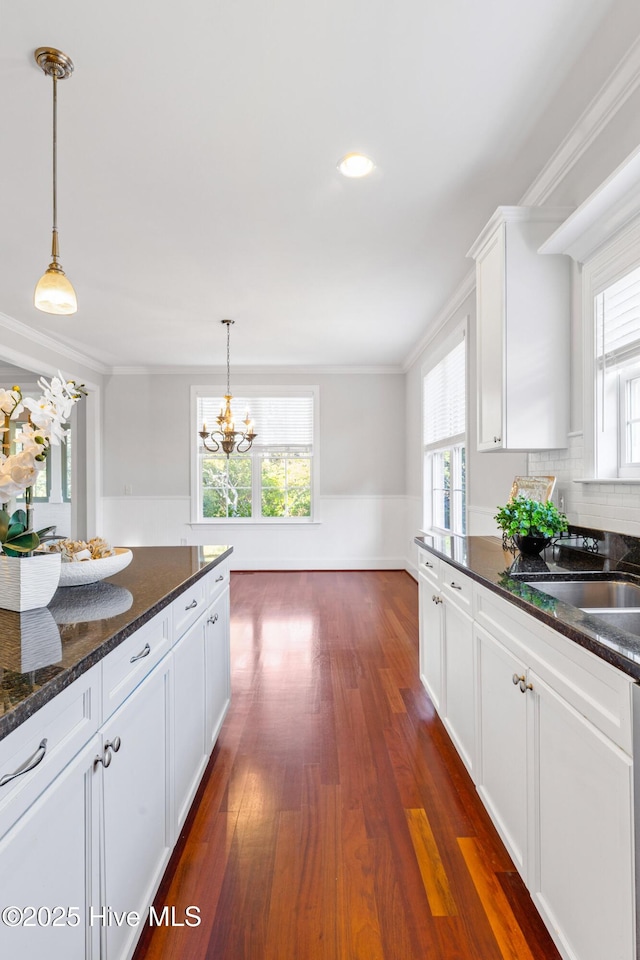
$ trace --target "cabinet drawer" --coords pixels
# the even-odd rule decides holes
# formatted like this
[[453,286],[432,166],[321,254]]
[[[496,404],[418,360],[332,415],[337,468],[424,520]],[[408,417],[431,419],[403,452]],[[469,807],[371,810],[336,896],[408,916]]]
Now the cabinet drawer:
[[229,559],[227,558],[221,562],[211,571],[204,577],[206,604],[208,606],[217,599],[228,585],[230,580]]
[[0,742],[0,781],[6,780],[0,788],[0,837],[7,831],[97,731],[100,723],[100,664],[97,664],[61,692]]
[[441,561],[440,574],[442,593],[458,606],[470,614],[472,609],[473,591],[473,581],[468,577],[460,572],[455,568]]
[[206,606],[205,586],[206,576],[198,580],[190,587],[185,590],[171,605],[173,620],[173,642],[177,641],[204,611]]
[[434,582],[434,585],[438,585],[440,576],[441,562],[439,558],[432,554],[418,547],[418,567],[419,573],[430,581]]
[[102,662],[103,674],[103,716],[105,721],[129,695],[169,650],[171,644],[170,615],[168,610],[164,610],[150,621],[137,630],[109,654]]

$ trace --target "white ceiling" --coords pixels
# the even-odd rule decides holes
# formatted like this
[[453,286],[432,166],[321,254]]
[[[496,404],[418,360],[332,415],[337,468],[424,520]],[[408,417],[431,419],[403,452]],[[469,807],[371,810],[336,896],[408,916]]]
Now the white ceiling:
[[[400,364],[471,266],[463,255],[497,203],[515,203],[536,172],[509,163],[543,119],[555,93],[611,5],[611,0],[264,0],[107,0],[31,0],[3,5],[0,42],[2,229],[0,311],[110,365],[219,364],[224,358],[223,317],[233,317],[233,364]],[[51,318],[32,307],[33,287],[50,259],[50,83],[32,59],[36,46],[56,45],[75,60],[75,75],[59,85],[59,221],[62,263],[77,291],[80,309],[74,317]],[[336,171],[336,161],[351,149],[365,152],[377,162],[374,174],[363,181],[347,180]]]

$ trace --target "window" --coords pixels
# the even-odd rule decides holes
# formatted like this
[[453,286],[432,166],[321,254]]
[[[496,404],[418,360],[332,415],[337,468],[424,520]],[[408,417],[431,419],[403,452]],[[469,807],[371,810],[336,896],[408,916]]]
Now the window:
[[466,530],[466,346],[464,337],[444,358],[427,372],[424,378],[423,403],[424,449],[424,485],[425,526],[445,533],[464,534]]
[[242,396],[234,397],[232,406],[237,422],[241,421],[246,409],[250,409],[257,435],[250,452],[227,456],[221,451],[214,453],[207,451],[197,433],[205,422],[211,429],[224,402],[221,392],[216,395],[209,389],[197,388],[195,405],[197,465],[197,521],[309,521],[313,518],[314,484],[317,473],[317,444],[314,440],[317,411],[317,390],[313,388],[245,388]]
[[640,476],[640,267],[635,267],[594,296],[596,356],[595,371],[597,475],[602,478],[609,477],[631,478]]

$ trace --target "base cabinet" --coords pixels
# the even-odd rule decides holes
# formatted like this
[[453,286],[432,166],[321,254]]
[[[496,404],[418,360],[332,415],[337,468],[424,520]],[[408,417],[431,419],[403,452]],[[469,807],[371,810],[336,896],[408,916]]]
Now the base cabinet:
[[431,580],[420,580],[420,622],[419,626],[420,640],[420,673],[421,679],[436,709],[440,712],[442,695],[442,668],[443,664],[441,598],[438,593],[439,585]]
[[[13,960],[31,960],[45,957],[49,960],[98,960],[100,955],[99,928],[90,924],[90,907],[98,900],[98,865],[99,777],[94,770],[94,758],[100,749],[100,738],[95,736],[0,841],[0,904],[3,909],[14,906],[22,912],[23,922],[14,927],[0,921],[0,956]],[[38,913],[30,915],[24,909],[32,907]]]
[[522,876],[526,877],[527,857],[527,699],[520,690],[520,677],[524,678],[526,672],[523,663],[486,631],[476,626],[478,646],[479,755],[477,789],[516,865]]
[[206,620],[205,631],[206,725],[206,734],[207,752],[211,751],[216,741],[230,702],[230,653],[229,640],[230,596],[228,588],[211,607]]
[[104,837],[101,852],[101,908],[106,917],[100,924],[103,940],[102,959],[117,960],[129,954],[139,932],[139,927],[109,921],[109,909],[119,915],[133,911],[143,916],[156,889],[170,855],[173,840],[170,813],[170,767],[169,744],[171,664],[167,656],[110,719],[104,728],[102,760]]
[[[637,960],[636,927],[634,728],[640,728],[640,696],[631,678],[435,557],[441,603],[433,603],[434,590],[420,570],[420,674],[452,739],[473,778],[479,793],[561,955],[567,960]],[[438,638],[430,663],[441,683],[438,702],[433,697],[428,658],[432,640]]]
[[557,692],[532,671],[528,675],[530,701],[533,723],[529,744],[535,758],[532,767],[532,804],[535,815],[533,833],[535,871],[529,882],[530,892],[563,954],[577,960],[634,960],[635,950],[632,759],[604,736],[559,696]]
[[205,621],[201,619],[189,629],[173,650],[174,724],[174,793],[176,833],[182,828],[208,758],[208,745],[205,740],[206,686],[205,663]]

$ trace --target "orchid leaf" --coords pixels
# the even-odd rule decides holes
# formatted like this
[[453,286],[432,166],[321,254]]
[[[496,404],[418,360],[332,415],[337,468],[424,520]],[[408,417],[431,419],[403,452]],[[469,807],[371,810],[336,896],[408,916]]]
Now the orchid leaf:
[[5,541],[3,548],[6,553],[8,548],[19,553],[27,553],[33,551],[39,544],[39,540],[38,535],[34,532],[27,532],[15,537],[15,538]]

